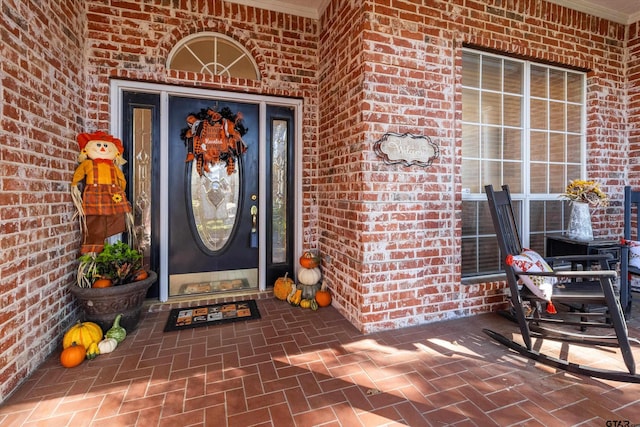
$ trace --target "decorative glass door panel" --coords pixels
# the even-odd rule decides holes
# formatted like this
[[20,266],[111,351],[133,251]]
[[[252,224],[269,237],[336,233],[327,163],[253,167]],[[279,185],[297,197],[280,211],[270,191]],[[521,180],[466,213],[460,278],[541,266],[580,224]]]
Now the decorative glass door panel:
[[294,221],[293,198],[294,190],[293,169],[295,149],[294,137],[294,112],[291,108],[276,106],[267,106],[267,132],[266,136],[267,150],[266,172],[268,179],[266,183],[266,198],[265,202],[267,222],[266,227],[267,246],[266,250],[267,262],[266,281],[271,284],[275,282],[276,278],[283,276],[286,272],[293,273],[293,267],[296,263],[293,258],[293,250],[294,244],[293,235]]
[[229,241],[236,224],[240,190],[240,173],[228,174],[226,167],[221,161],[209,166],[208,171],[204,171],[202,176],[198,175],[197,168],[192,168],[191,179],[191,212],[200,241],[209,251],[216,252],[222,250]]
[[[153,184],[159,181],[159,170],[157,166],[159,157],[160,135],[159,125],[160,121],[160,97],[156,94],[152,94],[133,92],[124,92],[123,97],[123,109],[122,122],[123,126],[122,139],[125,149],[124,156],[127,161],[123,169],[127,182],[127,196],[132,205],[134,217],[134,226],[138,247],[143,252],[143,265],[161,274],[158,258],[159,239],[153,238],[158,236],[158,217],[157,213],[159,196],[158,187]],[[155,297],[159,295],[159,286],[156,282],[148,291],[147,297]]]
[[137,107],[133,109],[133,152],[129,160],[133,174],[133,184],[131,188],[134,217],[134,228],[139,247],[146,261],[150,258],[151,246],[151,184],[152,134],[152,117],[153,109]]
[[288,249],[287,230],[288,226],[287,221],[288,217],[287,212],[288,200],[289,194],[287,184],[288,169],[289,161],[288,157],[289,147],[289,140],[288,121],[284,120],[273,120],[272,125],[271,151],[272,159],[272,172],[271,176],[272,186],[272,241],[272,257],[271,262],[276,264],[286,262]]

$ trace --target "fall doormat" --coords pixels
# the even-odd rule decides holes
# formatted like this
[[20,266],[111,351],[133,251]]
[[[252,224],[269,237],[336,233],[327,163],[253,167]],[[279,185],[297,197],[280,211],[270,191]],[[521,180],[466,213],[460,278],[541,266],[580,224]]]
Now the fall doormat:
[[197,307],[172,309],[169,315],[164,331],[166,332],[230,322],[253,319],[258,319],[261,317],[255,300],[245,300],[243,301],[222,303],[198,306]]

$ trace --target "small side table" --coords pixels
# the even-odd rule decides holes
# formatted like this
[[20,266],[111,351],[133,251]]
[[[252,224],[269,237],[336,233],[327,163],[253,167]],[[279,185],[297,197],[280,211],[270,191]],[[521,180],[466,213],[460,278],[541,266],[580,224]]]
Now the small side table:
[[550,257],[568,255],[590,255],[608,253],[613,255],[615,262],[618,262],[620,258],[620,244],[619,240],[605,239],[595,239],[587,241],[576,240],[562,235],[546,236],[546,256]]
[[[616,265],[620,260],[620,241],[609,239],[594,239],[590,241],[583,241],[572,239],[566,236],[560,235],[546,236],[546,256],[550,257],[568,255],[581,255],[612,254],[614,258],[609,262],[612,267]],[[620,301],[622,307],[627,307],[630,300],[630,286],[625,289],[620,289]],[[589,268],[589,266],[583,266],[583,268]]]

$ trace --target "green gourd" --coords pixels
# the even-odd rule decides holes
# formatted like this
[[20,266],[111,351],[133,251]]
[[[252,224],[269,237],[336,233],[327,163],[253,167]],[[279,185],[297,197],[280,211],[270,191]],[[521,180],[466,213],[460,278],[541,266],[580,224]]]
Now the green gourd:
[[120,344],[125,339],[126,335],[126,330],[122,327],[119,324],[122,314],[118,314],[115,319],[113,324],[111,328],[106,332],[105,337],[108,338],[112,338],[116,340]]

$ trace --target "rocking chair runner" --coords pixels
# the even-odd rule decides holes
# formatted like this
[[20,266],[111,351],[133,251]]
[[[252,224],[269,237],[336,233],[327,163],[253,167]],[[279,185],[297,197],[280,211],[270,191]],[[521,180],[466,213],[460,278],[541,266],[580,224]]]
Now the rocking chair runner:
[[[611,284],[616,277],[616,272],[608,269],[607,255],[583,255],[556,257],[551,260],[553,265],[560,261],[577,262],[586,267],[595,262],[600,264],[601,270],[554,270],[531,254],[536,252],[524,252],[518,231],[508,186],[503,184],[502,191],[494,191],[492,186],[488,184],[485,188],[500,250],[505,263],[504,267],[510,292],[511,309],[510,314],[517,321],[524,342],[523,346],[494,331],[484,330],[492,338],[525,356],[551,366],[593,377],[626,382],[640,382],[630,345],[624,316]],[[533,350],[532,336],[592,345],[618,346],[621,350],[622,356],[629,373],[593,368],[568,362]],[[569,331],[565,326],[577,326],[583,330],[595,328],[613,328],[616,335],[590,335]],[[528,265],[544,265],[545,268],[520,269],[513,259],[522,257],[529,261]],[[547,314],[545,307],[549,303],[572,308],[555,314]],[[548,284],[544,292],[535,287],[542,280]],[[580,309],[595,306],[605,307],[607,311]],[[519,286],[518,278],[524,278],[528,286]]]

